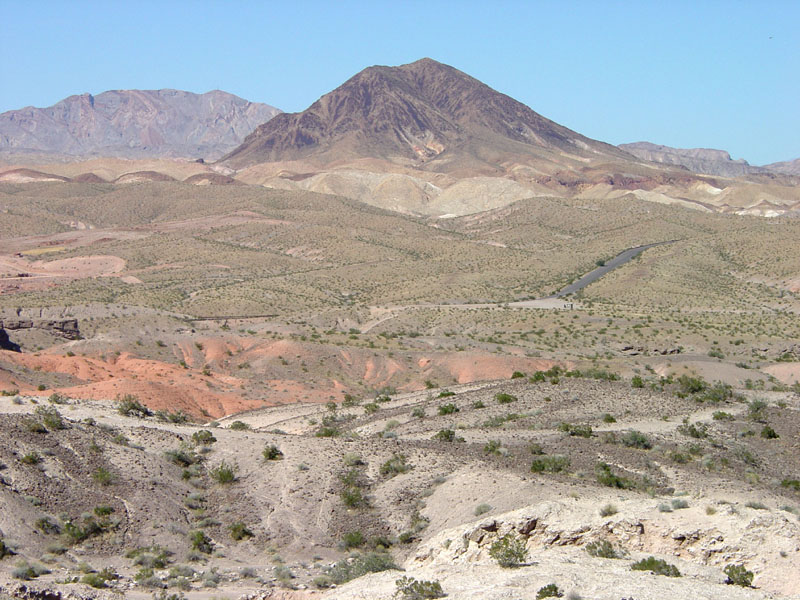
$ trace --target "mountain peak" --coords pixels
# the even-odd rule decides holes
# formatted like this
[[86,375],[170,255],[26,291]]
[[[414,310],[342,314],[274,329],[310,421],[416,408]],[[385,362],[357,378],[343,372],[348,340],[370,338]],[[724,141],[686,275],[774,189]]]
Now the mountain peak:
[[447,157],[448,169],[467,160],[485,165],[490,154],[515,153],[567,152],[572,155],[623,154],[615,148],[586,138],[539,115],[529,108],[453,67],[428,58],[396,67],[374,66],[364,69],[300,113],[284,114],[261,126],[223,160],[239,169],[256,163],[290,160],[308,160],[318,165],[330,164],[352,159],[377,158],[408,165],[433,167],[431,161]]

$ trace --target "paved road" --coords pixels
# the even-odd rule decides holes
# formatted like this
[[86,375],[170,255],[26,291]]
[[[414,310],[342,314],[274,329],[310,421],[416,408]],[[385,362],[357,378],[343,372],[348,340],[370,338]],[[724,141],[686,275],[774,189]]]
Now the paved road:
[[560,298],[581,290],[602,277],[611,271],[627,263],[647,249],[657,246],[674,243],[677,239],[644,245],[627,249],[603,265],[593,270],[574,282],[568,285],[556,293],[545,298]]

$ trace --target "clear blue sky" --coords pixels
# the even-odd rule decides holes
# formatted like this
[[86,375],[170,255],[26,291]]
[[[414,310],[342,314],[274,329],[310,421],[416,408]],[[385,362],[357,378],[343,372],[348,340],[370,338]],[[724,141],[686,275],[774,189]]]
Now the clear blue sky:
[[367,65],[399,65],[427,56],[452,65],[530,106],[541,114],[586,135],[612,143],[646,140],[673,146],[721,148],[756,165],[800,157],[800,1],[606,1],[501,2],[388,1],[290,2],[150,0],[57,1],[0,0],[0,112],[29,105],[48,106],[71,94],[119,89],[177,88],[197,92],[221,89],[289,111],[300,111]]

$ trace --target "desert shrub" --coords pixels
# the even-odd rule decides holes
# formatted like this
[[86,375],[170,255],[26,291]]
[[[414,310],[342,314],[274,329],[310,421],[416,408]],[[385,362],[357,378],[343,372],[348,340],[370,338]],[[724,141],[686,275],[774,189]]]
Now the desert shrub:
[[237,521],[229,526],[230,535],[232,539],[236,541],[240,541],[246,538],[249,538],[254,536],[253,532],[249,530],[243,522]]
[[659,503],[658,508],[659,512],[666,513],[674,512],[672,507],[671,504],[665,503]]
[[328,426],[322,426],[316,431],[315,436],[320,438],[331,437],[337,437],[340,435],[340,431],[336,427]]
[[20,462],[27,465],[35,465],[39,464],[42,460],[41,456],[35,452],[31,452],[24,455],[20,458]]
[[524,564],[528,556],[525,540],[515,537],[510,534],[507,534],[493,543],[490,548],[489,555],[496,560],[501,567],[508,568],[518,567]]
[[785,488],[791,489],[795,491],[800,491],[800,480],[796,479],[790,479],[786,478],[781,481],[781,486]]
[[380,408],[377,402],[370,402],[372,403],[368,403],[363,406],[364,410],[365,415],[371,415],[377,412]]
[[102,486],[108,486],[114,483],[115,479],[114,475],[107,469],[103,467],[98,467],[92,474],[92,478],[94,482]]
[[352,531],[344,534],[342,540],[342,544],[346,550],[360,547],[364,545],[365,541],[363,534],[359,531]]
[[210,431],[205,429],[202,429],[197,431],[192,434],[192,439],[195,444],[207,446],[212,444],[217,441],[214,435]]
[[181,411],[173,412],[166,411],[162,410],[158,410],[155,412],[155,416],[159,421],[164,422],[176,424],[181,424],[186,423],[190,420],[188,415],[187,415]]
[[602,421],[605,423],[614,423],[616,422],[616,418],[612,415],[608,413],[605,413],[602,417]]
[[202,457],[194,452],[183,448],[175,450],[169,450],[164,452],[165,458],[172,463],[185,468],[195,464],[201,462]]
[[538,443],[534,442],[528,445],[528,449],[532,455],[543,455],[545,454],[543,446]]
[[268,461],[279,460],[283,458],[283,453],[276,445],[272,444],[273,445],[267,445],[262,452],[263,458]]
[[698,422],[694,424],[684,423],[677,427],[677,431],[682,434],[697,439],[702,439],[708,437],[708,426],[702,423]]
[[547,472],[552,473],[558,473],[566,470],[570,464],[570,460],[567,456],[559,455],[546,455],[532,460],[531,471],[535,473]]
[[631,382],[631,386],[634,388],[643,388],[644,386],[644,381],[641,376],[637,375],[636,375],[632,377]]
[[7,546],[4,540],[0,537],[0,561],[7,556],[12,556],[16,554],[13,550]]
[[107,505],[97,505],[93,510],[94,514],[99,517],[105,517],[109,516],[115,512],[114,507]]
[[475,516],[480,516],[491,511],[492,509],[491,505],[484,503],[477,505],[474,511]]
[[36,414],[47,429],[52,430],[60,430],[65,428],[66,426],[58,410],[52,406],[38,406],[35,411]]
[[229,427],[232,430],[242,431],[243,430],[247,430],[251,429],[250,425],[247,424],[241,421],[236,421],[232,422]]
[[21,560],[16,563],[16,567],[12,571],[12,577],[16,579],[27,580],[34,579],[42,575],[49,574],[50,570],[38,563],[30,563],[25,560]]
[[396,589],[395,597],[404,600],[421,600],[441,598],[446,596],[442,589],[441,584],[437,581],[417,580],[411,577],[405,576],[395,581]]
[[593,557],[613,559],[625,558],[625,552],[614,547],[612,543],[606,540],[602,540],[589,543],[585,547],[586,552]]
[[706,389],[709,385],[700,377],[691,377],[685,374],[680,376],[677,380],[680,392],[685,395],[699,393]]
[[52,393],[48,398],[48,402],[52,404],[58,404],[60,405],[67,404],[69,400],[68,398],[58,393]]
[[479,400],[472,402],[471,408],[476,409],[481,409],[485,408],[485,405],[483,401]]
[[189,540],[191,545],[191,549],[206,554],[210,554],[213,550],[213,542],[206,534],[206,533],[200,530],[195,530],[189,533]]
[[607,504],[602,507],[599,511],[600,516],[605,517],[611,516],[619,512],[616,506],[612,504]]
[[321,575],[312,579],[312,584],[319,589],[326,589],[332,587],[334,583],[333,579],[327,575]]
[[171,552],[160,546],[155,545],[153,546],[136,548],[131,550],[126,553],[126,557],[132,560],[133,564],[142,568],[151,570],[150,576],[152,573],[152,569],[161,569],[166,568],[170,561]]
[[222,461],[220,464],[209,470],[210,477],[220,485],[226,485],[235,482],[237,478],[236,473],[238,469],[237,465]]
[[672,499],[671,504],[672,508],[676,510],[685,509],[689,507],[689,505],[687,501],[682,499]]
[[646,435],[636,430],[630,430],[621,436],[620,440],[622,444],[628,447],[637,448],[646,450],[652,448],[652,443]]
[[500,454],[501,442],[497,440],[489,440],[485,445],[483,449],[485,454],[491,454],[498,455]]
[[455,413],[459,411],[458,407],[453,403],[448,403],[446,404],[439,405],[438,410],[438,415],[446,415]]
[[431,438],[434,440],[448,442],[463,442],[464,438],[457,436],[456,433],[453,429],[443,429],[438,432]]
[[715,411],[712,415],[712,419],[720,421],[732,421],[736,418],[732,414],[722,411]]
[[397,568],[392,556],[385,552],[367,552],[369,553],[358,554],[358,553],[337,562],[327,570],[327,574],[335,584],[340,585],[341,584],[369,573],[379,572]]
[[118,579],[120,577],[111,568],[107,567],[96,573],[88,573],[82,577],[81,582],[94,588],[100,589],[108,587],[106,582]]
[[420,407],[418,407],[413,409],[411,415],[416,418],[424,418],[426,415],[424,408]]
[[36,520],[34,524],[34,527],[41,532],[46,535],[56,535],[61,533],[61,527],[57,524],[52,521],[47,517],[43,517]]
[[759,422],[763,422],[765,419],[765,413],[767,405],[763,400],[755,399],[748,403],[748,418],[754,421]]
[[536,599],[541,600],[545,598],[552,598],[550,597],[561,598],[565,594],[561,591],[555,583],[551,583],[544,586],[537,591]]
[[662,559],[657,559],[651,556],[636,562],[631,565],[631,570],[644,571],[649,571],[655,574],[673,577],[680,577],[681,575],[680,571],[675,566],[668,563]]
[[728,564],[723,571],[727,577],[726,583],[746,587],[752,587],[752,582],[754,577],[754,573],[748,570],[742,565]]
[[355,508],[363,505],[366,503],[362,492],[358,487],[350,486],[345,488],[339,493],[344,505],[350,508]]
[[595,466],[595,472],[598,483],[610,487],[622,489],[629,489],[635,487],[634,482],[626,478],[618,476],[611,471],[611,467],[607,463],[601,462]]
[[343,457],[343,463],[349,467],[353,467],[365,465],[364,461],[360,455],[355,453],[346,453]]
[[39,421],[31,419],[25,420],[25,426],[26,430],[32,433],[41,433],[45,434],[49,432],[48,431],[44,424]]
[[765,425],[760,432],[760,436],[765,439],[777,439],[780,437],[774,429],[770,425]]
[[506,404],[511,403],[517,401],[517,397],[507,393],[497,393],[495,396],[495,400],[500,404]]
[[756,501],[749,501],[745,503],[745,507],[751,508],[757,510],[767,510],[768,507],[764,504],[760,502]]
[[152,411],[138,401],[136,396],[128,394],[117,400],[116,408],[119,413],[124,416],[143,418],[153,415]]
[[592,436],[593,431],[591,425],[574,425],[567,423],[562,422],[558,427],[559,431],[567,433],[571,436],[588,438]]
[[407,472],[411,467],[407,462],[405,454],[394,454],[393,456],[381,465],[379,470],[382,475],[393,477],[396,475]]

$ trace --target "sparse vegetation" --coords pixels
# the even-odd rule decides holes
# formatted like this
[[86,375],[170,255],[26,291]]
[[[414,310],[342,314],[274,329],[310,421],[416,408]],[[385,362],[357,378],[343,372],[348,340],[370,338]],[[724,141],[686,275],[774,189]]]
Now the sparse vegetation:
[[652,556],[646,558],[636,562],[631,565],[631,570],[644,571],[649,571],[655,574],[671,577],[680,577],[681,575],[680,571],[675,566],[668,563],[662,559],[658,559]]
[[512,568],[522,566],[527,560],[528,554],[525,541],[510,534],[507,534],[491,545],[489,552],[490,557],[496,560],[501,567],[508,568]]

